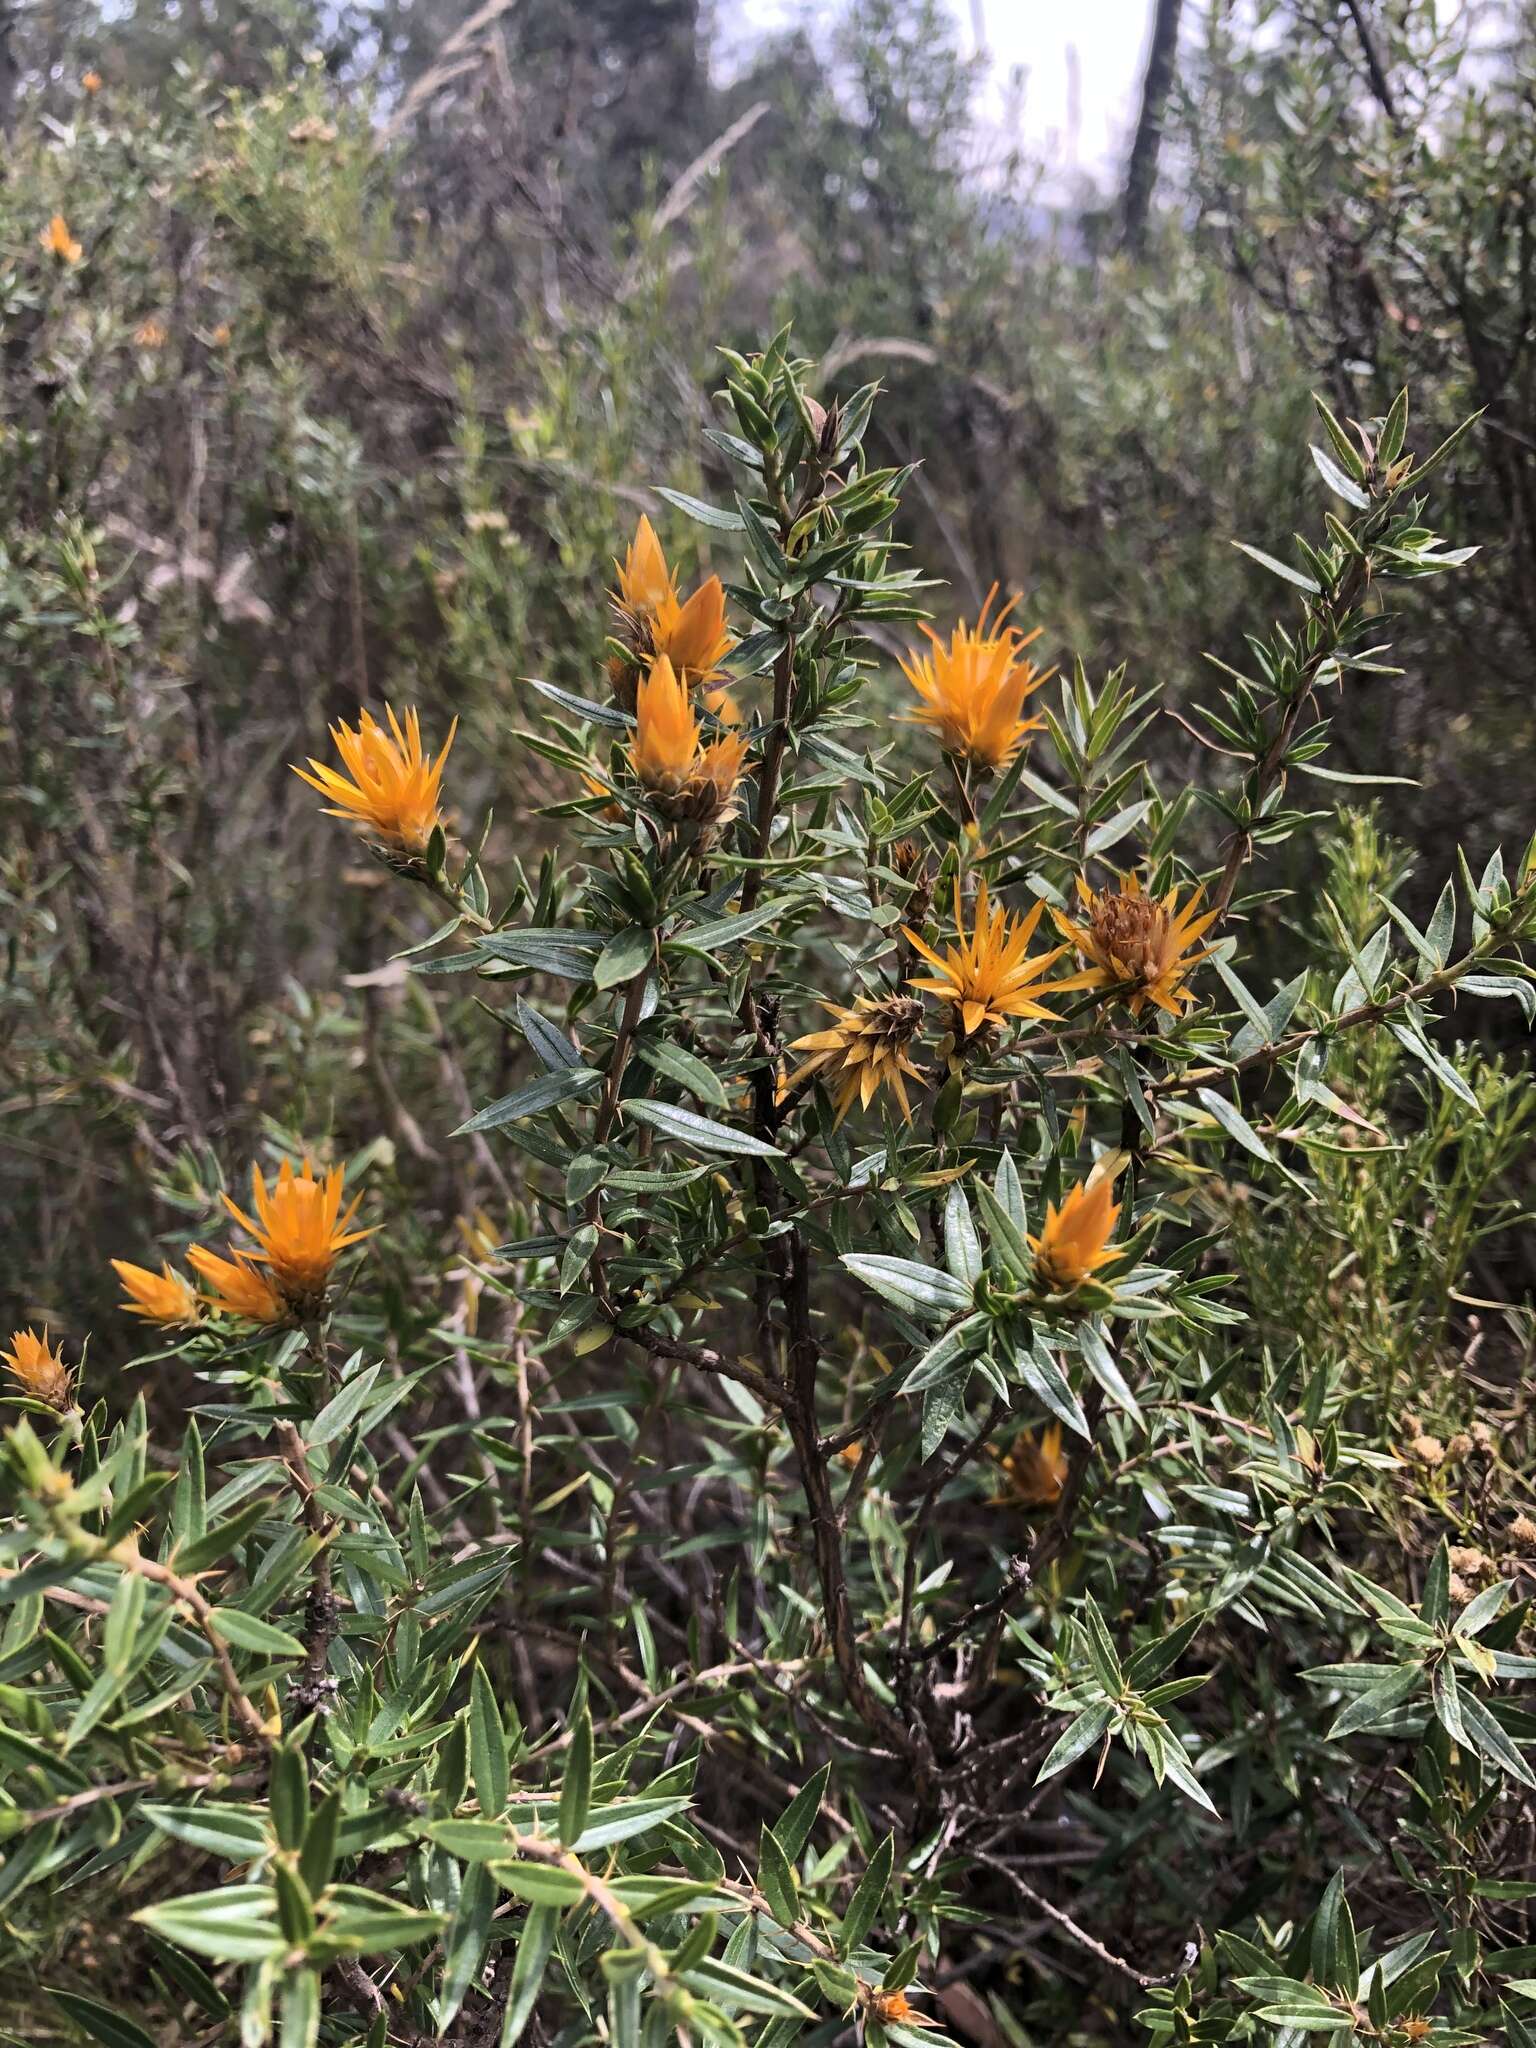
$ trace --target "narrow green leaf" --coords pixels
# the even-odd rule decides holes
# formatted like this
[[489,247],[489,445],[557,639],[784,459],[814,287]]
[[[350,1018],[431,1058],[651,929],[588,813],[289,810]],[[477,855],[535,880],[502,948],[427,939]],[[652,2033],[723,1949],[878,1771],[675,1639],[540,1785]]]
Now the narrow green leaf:
[[539,1077],[474,1114],[448,1135],[459,1136],[488,1130],[543,1112],[591,1092],[603,1077],[596,1071],[582,1066]]
[[668,1140],[702,1151],[736,1156],[781,1157],[780,1148],[756,1137],[676,1105],[627,1098],[621,1105],[624,1114],[648,1124]]
[[499,2041],[498,2048],[512,2048],[521,2038],[531,2017],[544,1980],[545,1969],[559,1924],[560,1913],[556,1905],[534,1905],[527,1916],[517,1949]]
[[505,1730],[496,1693],[481,1663],[477,1660],[472,1670],[468,1726],[470,1769],[480,1810],[489,1819],[498,1819],[506,1809],[509,1784],[509,1762]]
[[589,1708],[584,1705],[575,1723],[560,1791],[557,1820],[557,1838],[567,1846],[575,1845],[586,1827],[590,1801],[593,1759],[593,1730]]
[[846,1956],[862,1944],[879,1915],[891,1877],[894,1861],[894,1838],[888,1833],[872,1856],[844,1916],[839,1936],[840,1953]]

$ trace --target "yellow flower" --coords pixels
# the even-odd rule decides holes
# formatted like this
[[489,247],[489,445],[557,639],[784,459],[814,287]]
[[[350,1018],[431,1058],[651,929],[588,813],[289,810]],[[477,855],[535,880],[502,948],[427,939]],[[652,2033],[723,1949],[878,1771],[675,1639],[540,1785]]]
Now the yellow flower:
[[1119,1254],[1119,1247],[1109,1242],[1121,1209],[1112,1199],[1114,1173],[1120,1161],[1101,1161],[1083,1182],[1073,1187],[1060,1205],[1049,1204],[1039,1237],[1031,1235],[1027,1240],[1035,1258],[1035,1280],[1046,1292],[1070,1293]]
[[195,1323],[199,1318],[200,1306],[197,1294],[185,1278],[174,1272],[169,1263],[164,1263],[159,1274],[129,1262],[113,1259],[111,1263],[125,1290],[126,1298],[121,1305],[128,1312],[151,1322],[172,1326]]
[[45,251],[71,266],[77,265],[82,260],[83,250],[81,243],[71,234],[67,221],[63,215],[55,213],[39,237],[40,245]]
[[1005,1490],[999,1497],[1031,1508],[1054,1505],[1061,1497],[1069,1471],[1068,1460],[1062,1449],[1062,1428],[1054,1422],[1043,1428],[1038,1444],[1031,1430],[1023,1430],[1009,1450],[998,1462]]
[[699,727],[686,688],[666,656],[660,656],[639,684],[636,702],[636,732],[630,748],[631,766],[646,790],[673,796],[685,788],[699,751]]
[[403,726],[387,705],[388,733],[364,709],[356,728],[338,722],[329,733],[350,777],[311,758],[307,770],[294,765],[295,774],[333,801],[326,813],[349,821],[374,840],[413,854],[423,852],[440,820],[439,802],[441,778],[456,732],[456,718],[436,760],[423,752],[417,711],[406,712]]
[[252,1218],[224,1195],[224,1206],[256,1241],[257,1249],[248,1256],[269,1268],[272,1282],[288,1307],[303,1316],[319,1310],[338,1252],[373,1232],[347,1229],[361,1202],[360,1196],[342,1213],[343,1172],[335,1166],[318,1180],[307,1157],[298,1173],[287,1159],[282,1162],[275,1182],[269,1190],[258,1167],[252,1167]]
[[103,81],[101,75],[93,69],[88,69],[81,76],[80,83],[82,90],[89,96],[94,97],[101,89]]
[[188,1262],[210,1290],[206,1303],[214,1310],[262,1323],[285,1322],[290,1310],[267,1275],[254,1267],[248,1254],[238,1253],[234,1259],[225,1259],[194,1243],[187,1249]]
[[[630,651],[631,662],[617,660],[609,672],[616,688],[627,702],[634,666],[643,669],[664,655],[685,685],[697,685],[711,678],[733,643],[725,622],[725,596],[719,576],[709,576],[686,601],[679,599],[676,582],[649,519],[642,516],[623,563],[616,563],[619,589],[614,601],[622,641]],[[733,705],[729,715],[710,702],[709,708],[730,722],[740,722]]]
[[1149,1002],[1175,1016],[1195,999],[1184,983],[1210,949],[1193,950],[1198,940],[1214,921],[1215,911],[1198,915],[1202,892],[1197,889],[1180,908],[1175,889],[1159,900],[1144,893],[1135,874],[1122,877],[1118,889],[1094,892],[1080,875],[1076,887],[1086,915],[1081,924],[1061,912],[1052,912],[1060,932],[1076,947],[1087,968],[1090,986],[1117,990],[1134,1015],[1139,1015]]
[[1044,983],[1041,976],[1068,949],[1063,945],[1033,956],[1027,951],[1044,909],[1038,901],[1022,920],[1011,920],[1004,910],[991,908],[985,881],[979,886],[971,932],[966,931],[959,878],[955,882],[955,921],[957,944],[938,954],[908,927],[903,930],[908,942],[940,971],[937,977],[914,978],[909,985],[948,999],[955,1008],[965,1038],[988,1026],[1000,1026],[1010,1017],[1050,1019],[1054,1014],[1039,998],[1086,985],[1086,976],[1079,974]]
[[907,1049],[922,1026],[922,1003],[913,997],[897,994],[883,997],[859,996],[850,1009],[822,1003],[834,1020],[833,1027],[798,1038],[789,1049],[811,1054],[782,1087],[781,1098],[812,1074],[821,1073],[830,1085],[839,1125],[856,1101],[866,1109],[882,1085],[892,1089],[908,1122],[912,1114],[904,1077],[920,1078],[920,1070],[909,1060]]
[[135,331],[133,339],[137,345],[148,350],[156,350],[163,347],[168,337],[168,331],[165,325],[158,317],[151,315],[141,322]]
[[1042,719],[1021,717],[1023,704],[1055,671],[1040,671],[1022,654],[1041,629],[1026,636],[1004,623],[1017,597],[988,623],[988,612],[998,592],[994,583],[974,627],[957,624],[947,646],[925,625],[932,652],[900,660],[903,672],[923,703],[913,718],[937,731],[943,751],[981,769],[997,771],[1011,763],[1029,734],[1042,728]]
[[0,1353],[0,1360],[27,1395],[61,1412],[70,1407],[72,1394],[70,1372],[59,1350],[50,1346],[46,1327],[41,1337],[31,1328],[16,1330],[12,1335],[10,1352]]

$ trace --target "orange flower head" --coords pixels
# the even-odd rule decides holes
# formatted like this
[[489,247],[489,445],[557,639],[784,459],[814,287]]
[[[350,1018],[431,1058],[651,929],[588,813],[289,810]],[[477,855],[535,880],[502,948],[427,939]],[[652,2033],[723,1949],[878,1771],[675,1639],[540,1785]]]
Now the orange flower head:
[[1072,1188],[1060,1205],[1049,1204],[1040,1235],[1027,1238],[1035,1259],[1036,1284],[1049,1293],[1071,1293],[1118,1255],[1120,1248],[1110,1242],[1121,1208],[1112,1200],[1114,1168],[1102,1161],[1085,1180]]
[[424,752],[417,711],[406,712],[403,726],[391,707],[385,706],[390,729],[384,730],[365,709],[356,728],[338,722],[329,733],[348,774],[344,774],[311,758],[307,769],[293,766],[300,778],[331,800],[326,813],[347,820],[374,841],[409,854],[421,854],[441,820],[439,802],[442,773],[456,733],[456,718],[437,759]]
[[80,81],[81,88],[89,96],[94,97],[101,89],[103,81],[101,76],[95,69],[88,69],[82,75]]
[[1208,947],[1195,950],[1199,939],[1214,921],[1215,911],[1198,914],[1203,891],[1195,890],[1181,907],[1175,889],[1159,900],[1144,893],[1135,874],[1123,876],[1117,889],[1094,892],[1081,875],[1077,880],[1077,892],[1085,914],[1081,923],[1060,912],[1052,912],[1059,931],[1077,949],[1089,976],[1089,985],[1115,992],[1136,1017],[1150,1004],[1176,1017],[1195,1000],[1186,984],[1194,968],[1210,954]]
[[678,677],[669,658],[660,656],[639,684],[636,702],[636,732],[630,748],[631,764],[639,781],[646,790],[665,796],[676,796],[686,787],[699,752],[699,728],[686,687]]
[[647,516],[642,515],[623,563],[616,562],[620,603],[635,614],[656,614],[664,602],[676,603],[676,585],[659,540]]
[[70,1408],[72,1397],[71,1375],[59,1349],[49,1344],[46,1326],[40,1338],[31,1327],[13,1332],[10,1352],[0,1352],[0,1359],[25,1394],[61,1413]]
[[901,2025],[911,2028],[928,2028],[936,2023],[916,2008],[904,1989],[888,1990],[876,1986],[860,1985],[860,2000],[871,2020],[884,2025]]
[[264,1324],[286,1322],[290,1310],[267,1274],[254,1265],[249,1254],[237,1253],[233,1259],[223,1258],[195,1243],[188,1248],[187,1261],[209,1289],[205,1306],[217,1312]]
[[938,970],[937,976],[912,979],[910,986],[944,997],[953,1007],[962,1037],[969,1039],[984,1028],[999,1028],[1010,1018],[1050,1019],[1054,1014],[1040,998],[1087,985],[1083,973],[1044,981],[1046,970],[1067,951],[1065,944],[1032,956],[1028,950],[1044,908],[1039,902],[1020,920],[1011,919],[1002,908],[992,908],[985,882],[979,885],[971,931],[966,930],[960,883],[956,878],[954,906],[956,942],[939,955],[908,927],[903,932],[909,943]]
[[71,234],[66,218],[57,212],[51,218],[46,228],[40,233],[39,242],[44,251],[68,266],[75,266],[82,260],[83,248],[80,242]]
[[1022,1431],[1009,1450],[998,1462],[1005,1490],[998,1498],[1030,1508],[1053,1506],[1061,1497],[1068,1474],[1068,1460],[1062,1449],[1062,1430],[1060,1424],[1052,1422],[1043,1429],[1037,1442],[1031,1430]]
[[832,1027],[795,1040],[789,1048],[810,1055],[782,1086],[781,1097],[790,1093],[803,1080],[820,1073],[831,1089],[839,1126],[855,1103],[866,1109],[880,1088],[888,1087],[896,1097],[908,1123],[912,1113],[904,1079],[921,1077],[907,1051],[921,1029],[924,1008],[918,998],[897,994],[883,997],[859,996],[851,1008],[822,1003],[834,1021]]
[[703,824],[721,825],[737,810],[737,793],[748,750],[748,740],[744,734],[730,732],[702,747],[684,793],[686,814]]
[[159,1273],[122,1260],[112,1260],[111,1264],[126,1292],[122,1305],[126,1312],[165,1326],[189,1325],[198,1321],[201,1310],[198,1297],[193,1287],[166,1262]]
[[[709,682],[734,642],[725,622],[725,595],[719,576],[710,576],[684,601],[679,597],[675,578],[648,518],[642,517],[623,563],[615,563],[619,588],[613,599],[620,642],[627,651],[610,662],[610,679],[626,709],[632,701],[635,674],[665,655],[686,687]],[[732,711],[729,722],[739,722],[739,712]]]
[[1023,705],[1055,672],[1037,670],[1022,651],[1038,637],[1039,629],[1026,636],[1005,622],[1018,597],[989,621],[988,614],[998,592],[994,583],[974,627],[958,623],[946,646],[930,627],[923,628],[932,646],[927,654],[915,651],[899,665],[922,702],[912,718],[936,731],[944,751],[978,769],[996,772],[1011,764],[1030,734],[1042,728],[1042,719],[1022,717]]
[[168,338],[168,329],[158,317],[151,315],[139,324],[134,333],[134,340],[136,345],[147,350],[157,350],[163,346]]
[[226,1196],[222,1198],[231,1215],[247,1230],[258,1246],[248,1257],[269,1269],[271,1280],[286,1306],[301,1317],[319,1312],[337,1253],[373,1232],[348,1228],[359,1206],[360,1196],[342,1213],[343,1176],[341,1167],[333,1167],[318,1180],[307,1157],[298,1173],[285,1159],[270,1190],[257,1166],[252,1168],[252,1201],[254,1217],[241,1210]]
[[655,612],[651,629],[651,643],[657,655],[665,655],[685,680],[696,683],[713,675],[734,642],[725,624],[725,599],[720,577],[711,575],[680,605],[675,597],[666,597]]

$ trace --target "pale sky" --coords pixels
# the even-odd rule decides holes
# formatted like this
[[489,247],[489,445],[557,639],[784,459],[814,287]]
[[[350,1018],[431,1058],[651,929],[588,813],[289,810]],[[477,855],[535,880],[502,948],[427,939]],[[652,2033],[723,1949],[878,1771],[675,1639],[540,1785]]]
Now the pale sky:
[[[949,0],[962,25],[963,47],[972,50],[979,44],[991,54],[993,81],[985,105],[1011,140],[1060,169],[1116,176],[1126,152],[1136,112],[1152,0]],[[1011,80],[1022,74],[1022,105],[1017,104]]]
[[[1113,182],[1124,160],[1135,115],[1152,0],[947,0],[960,28],[962,49],[972,52],[980,43],[992,56],[991,81],[981,106],[1003,141],[1020,144],[1031,158],[1048,162],[1058,173],[1079,170]],[[831,20],[836,9],[815,0],[738,0],[734,10],[748,37],[798,23]]]

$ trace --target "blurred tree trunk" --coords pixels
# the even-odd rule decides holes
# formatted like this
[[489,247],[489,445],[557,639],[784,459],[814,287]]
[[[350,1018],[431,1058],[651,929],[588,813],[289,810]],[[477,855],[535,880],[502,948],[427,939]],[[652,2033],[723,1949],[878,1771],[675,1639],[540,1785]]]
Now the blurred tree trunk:
[[1183,0],[1155,0],[1154,12],[1138,122],[1129,159],[1123,203],[1125,245],[1134,251],[1141,249],[1154,192],[1167,102],[1175,77]]
[[9,136],[13,126],[18,67],[12,44],[15,27],[16,7],[13,0],[0,0],[0,135]]

